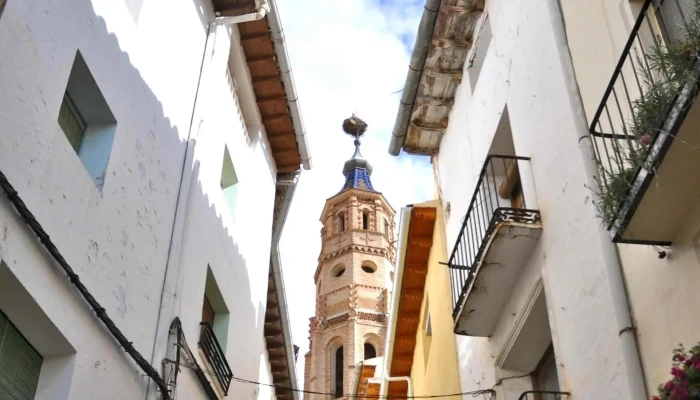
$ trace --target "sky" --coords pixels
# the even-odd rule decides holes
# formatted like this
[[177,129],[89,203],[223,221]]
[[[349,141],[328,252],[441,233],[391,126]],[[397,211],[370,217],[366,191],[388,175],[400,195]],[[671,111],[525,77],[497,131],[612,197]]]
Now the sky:
[[402,206],[432,199],[434,192],[432,167],[428,157],[403,154],[397,158],[388,154],[388,147],[408,66],[416,32],[423,9],[423,0],[278,0],[277,4],[282,22],[314,168],[302,173],[281,239],[280,250],[294,344],[301,346],[297,362],[298,384],[303,387],[304,354],[308,351],[309,321],[315,311],[315,288],[313,279],[321,246],[319,218],[326,199],[336,194],[345,182],[342,173],[343,163],[352,156],[354,149],[351,137],[343,133],[341,126],[344,119],[355,113],[370,125],[362,141],[361,153],[373,166],[372,182],[375,189],[383,193],[397,213]]

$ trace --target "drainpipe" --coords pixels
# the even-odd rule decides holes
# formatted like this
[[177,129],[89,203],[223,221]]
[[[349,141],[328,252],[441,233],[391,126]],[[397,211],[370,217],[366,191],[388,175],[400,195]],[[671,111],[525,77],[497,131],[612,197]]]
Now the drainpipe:
[[410,62],[409,69],[403,90],[398,112],[393,131],[389,148],[389,153],[394,156],[398,155],[404,142],[411,113],[416,96],[424,65],[427,57],[430,39],[432,38],[434,27],[436,22],[441,0],[426,0],[422,17],[418,29],[417,35]]
[[303,123],[301,116],[299,102],[294,82],[290,63],[285,44],[285,39],[280,19],[275,0],[268,0],[270,8],[268,19],[269,24],[274,45],[274,49],[277,59],[288,105],[290,112],[303,167],[306,170],[310,170],[312,166],[310,153]]
[[[284,192],[279,209],[273,222],[271,248],[271,259],[273,278],[276,288],[276,294],[280,316],[281,323],[288,369],[289,373],[290,387],[295,390],[298,384],[296,374],[296,361],[294,357],[294,351],[288,312],[284,282],[281,265],[281,260],[279,250],[279,244],[281,235],[301,172],[297,171],[287,180],[278,180],[278,187],[284,187]],[[299,391],[291,390],[294,400],[299,400]]]
[[263,18],[268,14],[270,10],[270,6],[268,0],[262,0],[258,8],[254,12],[247,14],[236,16],[227,16],[221,17],[217,15],[213,23],[216,25],[232,25],[240,23],[254,21],[259,20]]
[[393,356],[393,346],[395,339],[396,328],[399,308],[400,294],[402,286],[405,261],[405,252],[408,240],[408,233],[410,225],[412,206],[401,208],[401,216],[399,230],[399,235],[395,279],[391,301],[391,309],[386,341],[384,363],[380,388],[380,398],[386,398],[388,393],[389,386],[388,382],[399,381],[406,381],[408,384],[408,390],[407,397],[413,397],[412,385],[410,376],[392,377],[390,375],[391,360]]
[[[602,224],[599,224],[599,237],[604,263],[605,272],[608,279],[613,308],[616,318],[618,332],[626,373],[630,399],[640,399],[649,398],[646,388],[636,335],[636,330],[632,320],[629,303],[620,262],[616,246],[611,240],[609,234]],[[568,45],[562,12],[558,0],[546,0],[551,17],[551,23],[559,55],[565,82],[577,126],[576,133],[587,177],[587,186],[593,188],[598,187],[598,182],[596,178],[598,171],[587,124],[587,120],[582,102]]]

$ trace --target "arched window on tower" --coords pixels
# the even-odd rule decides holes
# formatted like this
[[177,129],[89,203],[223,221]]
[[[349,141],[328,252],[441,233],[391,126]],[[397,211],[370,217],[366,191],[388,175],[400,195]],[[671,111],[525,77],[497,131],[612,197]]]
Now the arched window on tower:
[[385,235],[390,236],[389,223],[385,218],[384,223],[384,231]]
[[344,212],[340,212],[337,217],[337,223],[338,231],[339,233],[345,231],[345,214]]
[[369,359],[374,358],[377,356],[375,347],[371,344],[366,342],[364,345],[364,360],[368,360]]
[[368,230],[369,228],[369,212],[366,210],[365,209],[362,213],[362,229],[364,230]]
[[331,389],[334,394],[334,398],[339,398],[343,396],[343,361],[344,357],[343,352],[343,347],[341,346],[335,350],[333,362],[333,376]]

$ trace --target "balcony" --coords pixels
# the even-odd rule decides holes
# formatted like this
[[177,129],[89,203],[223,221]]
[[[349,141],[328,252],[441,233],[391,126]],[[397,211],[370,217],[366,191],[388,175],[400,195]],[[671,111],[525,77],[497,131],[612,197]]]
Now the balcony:
[[660,3],[655,0],[645,0],[637,19],[590,126],[593,148],[598,167],[598,178],[600,189],[596,203],[599,215],[610,231],[614,242],[663,245],[670,245],[674,237],[700,199],[700,106],[695,104],[700,73],[697,50],[700,44],[700,14],[695,1],[669,0]]
[[457,334],[486,337],[491,335],[524,265],[541,234],[542,226],[539,212],[537,208],[529,165],[529,158],[513,156],[489,155],[482,168],[478,182],[449,260],[453,307],[454,329]]
[[565,400],[569,399],[570,393],[566,392],[554,391],[526,391],[521,394],[518,398],[518,400]]
[[232,378],[232,372],[226,360],[225,355],[214,333],[212,325],[208,322],[200,322],[200,335],[198,344],[206,360],[207,365],[206,369],[211,370],[224,395],[227,395]]

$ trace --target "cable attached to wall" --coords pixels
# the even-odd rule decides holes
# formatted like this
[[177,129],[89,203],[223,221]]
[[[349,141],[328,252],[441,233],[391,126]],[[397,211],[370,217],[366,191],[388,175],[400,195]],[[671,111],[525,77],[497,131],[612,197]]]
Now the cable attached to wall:
[[124,335],[107,314],[105,310],[90,293],[70,266],[60,253],[40,224],[22,200],[17,192],[0,170],[0,185],[22,220],[28,225],[48,252],[64,271],[73,285],[89,305],[106,328],[124,350],[134,361],[144,373],[156,383],[162,395],[163,400],[171,400],[170,392],[165,382],[159,374],[144,358]]

